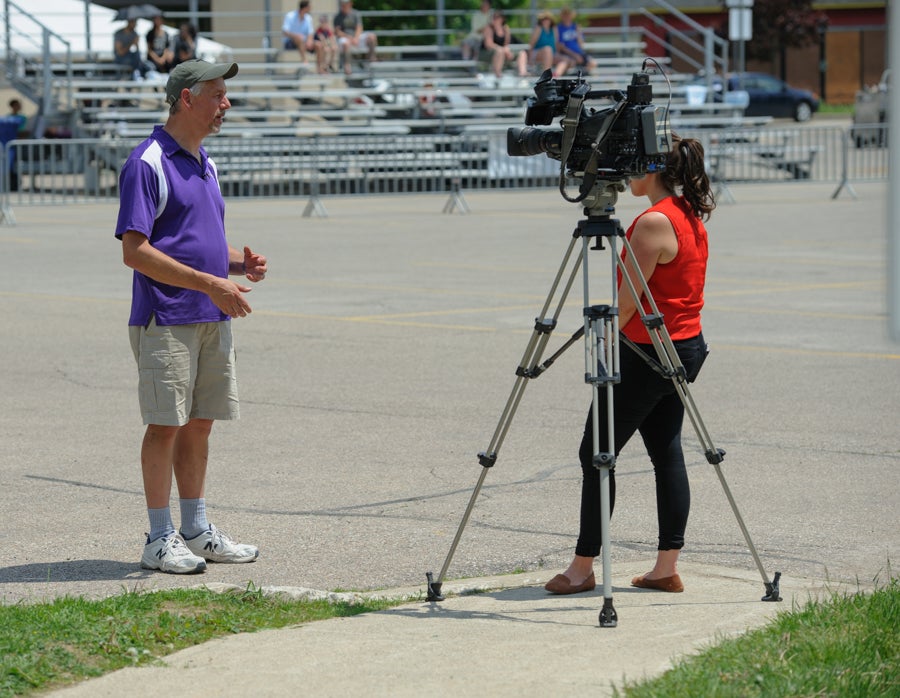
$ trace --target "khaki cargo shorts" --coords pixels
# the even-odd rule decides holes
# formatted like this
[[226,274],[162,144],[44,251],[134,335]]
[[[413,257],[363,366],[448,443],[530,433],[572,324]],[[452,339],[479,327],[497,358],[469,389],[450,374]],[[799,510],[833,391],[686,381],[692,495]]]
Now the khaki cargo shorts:
[[184,426],[191,419],[230,420],[239,418],[239,408],[233,340],[229,321],[167,326],[157,326],[153,317],[147,327],[131,326],[129,330],[132,349],[138,366],[139,380],[139,401],[144,425]]

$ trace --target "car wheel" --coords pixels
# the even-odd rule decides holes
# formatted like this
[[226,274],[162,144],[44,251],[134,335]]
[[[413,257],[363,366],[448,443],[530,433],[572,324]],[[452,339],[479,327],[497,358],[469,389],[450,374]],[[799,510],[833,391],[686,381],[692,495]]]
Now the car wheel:
[[795,122],[807,122],[812,116],[812,109],[809,103],[805,102],[800,102],[795,106],[794,115]]

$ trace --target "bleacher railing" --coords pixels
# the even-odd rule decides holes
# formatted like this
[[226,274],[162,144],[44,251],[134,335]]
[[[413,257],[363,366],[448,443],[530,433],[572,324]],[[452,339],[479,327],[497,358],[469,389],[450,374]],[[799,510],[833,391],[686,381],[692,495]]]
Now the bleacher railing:
[[[218,167],[220,183],[225,196],[326,198],[393,193],[446,193],[482,190],[557,187],[560,163],[545,156],[511,157],[506,154],[506,131],[449,135],[398,135],[301,138],[251,138],[211,137],[204,144]],[[695,130],[682,132],[704,142],[710,175],[726,196],[728,184],[742,182],[836,182],[835,196],[846,188],[852,194],[852,182],[885,181],[888,176],[887,126],[874,124],[860,131],[831,126],[817,127]],[[15,176],[0,179],[3,211],[12,206],[85,203],[117,199],[119,168],[140,139],[137,138],[14,140],[7,144],[5,154]]]
[[711,77],[717,73],[723,75],[728,74],[728,42],[717,35],[712,27],[704,27],[664,0],[654,0],[655,4],[664,9],[703,38],[702,44],[684,31],[674,26],[670,20],[665,21],[644,7],[640,8],[639,13],[670,36],[679,38],[685,46],[693,48],[697,55],[702,56],[702,64],[685,51],[674,45],[670,39],[661,43],[657,36],[648,32],[644,37],[661,45],[668,54],[675,54],[693,66],[695,70]]
[[[72,92],[72,51],[70,42],[51,30],[36,17],[11,0],[3,0],[4,51],[6,75],[11,82],[30,98],[39,103],[43,114],[50,114],[59,106],[54,100],[52,58],[59,55],[67,67],[66,73],[65,100],[70,104]],[[37,85],[30,76],[41,76]],[[23,45],[27,50],[17,50],[16,45]],[[40,43],[36,41],[35,37],[40,37]]]

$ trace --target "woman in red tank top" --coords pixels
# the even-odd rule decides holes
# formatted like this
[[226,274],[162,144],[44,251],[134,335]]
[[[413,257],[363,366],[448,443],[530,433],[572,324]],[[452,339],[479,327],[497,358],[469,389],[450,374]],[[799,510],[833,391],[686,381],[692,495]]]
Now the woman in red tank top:
[[[652,206],[637,217],[627,232],[638,265],[663,318],[690,381],[695,378],[706,352],[700,321],[708,253],[706,229],[703,224],[716,205],[705,170],[703,148],[697,140],[676,138],[663,171],[630,180],[632,194],[649,198]],[[672,592],[684,591],[676,566],[683,544],[690,505],[690,491],[681,443],[684,408],[671,380],[660,376],[638,353],[623,344],[620,359],[621,382],[614,386],[615,456],[637,430],[641,435],[654,468],[659,531],[656,563],[650,571],[632,580],[634,586]],[[570,594],[595,589],[593,561],[601,549],[600,471],[593,464],[592,416],[589,412],[579,453],[583,475],[579,534],[572,563],[544,586],[553,594]],[[644,310],[639,312],[627,288],[620,281],[619,312],[621,332],[651,357],[656,355],[640,316],[649,312],[643,297]],[[615,466],[609,476],[611,511],[615,501]],[[626,267],[638,289],[642,289],[635,268],[627,260]],[[600,406],[600,424],[606,424],[606,399]]]

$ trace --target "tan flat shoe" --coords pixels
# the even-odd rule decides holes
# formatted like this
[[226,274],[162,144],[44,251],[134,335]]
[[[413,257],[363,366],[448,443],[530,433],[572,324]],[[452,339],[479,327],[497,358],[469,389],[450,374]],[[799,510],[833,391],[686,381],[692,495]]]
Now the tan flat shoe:
[[547,583],[544,588],[549,592],[556,595],[566,595],[579,593],[593,590],[596,586],[595,577],[593,571],[585,581],[578,585],[573,585],[567,576],[562,574],[558,574]]
[[651,589],[673,593],[679,593],[684,591],[684,587],[679,575],[677,574],[667,577],[655,579],[648,579],[644,576],[639,576],[632,579],[631,585],[639,588]]

